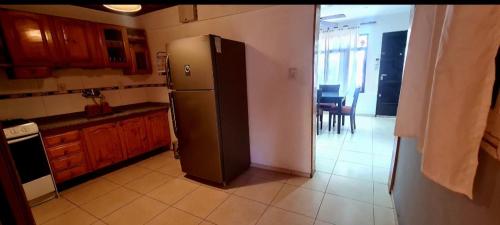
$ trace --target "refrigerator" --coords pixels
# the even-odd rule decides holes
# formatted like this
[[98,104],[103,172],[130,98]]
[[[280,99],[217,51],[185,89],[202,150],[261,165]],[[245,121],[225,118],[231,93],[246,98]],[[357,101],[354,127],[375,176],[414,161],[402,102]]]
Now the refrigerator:
[[175,133],[178,139],[178,152],[182,169],[188,176],[224,185],[245,171],[250,166],[249,134],[246,79],[245,44],[241,42],[225,39],[215,35],[204,35],[175,40],[167,44],[168,63],[167,83],[171,90],[172,116]]

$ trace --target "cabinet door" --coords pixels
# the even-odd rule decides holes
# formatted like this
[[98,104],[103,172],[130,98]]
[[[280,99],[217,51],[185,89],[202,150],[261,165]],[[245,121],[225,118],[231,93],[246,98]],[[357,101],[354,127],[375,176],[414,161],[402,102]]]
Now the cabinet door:
[[128,42],[126,30],[124,27],[109,25],[100,25],[100,39],[102,42],[103,48],[103,52],[104,60],[106,67],[115,68],[128,68],[130,63],[130,55]]
[[86,145],[89,153],[91,164],[94,169],[98,169],[115,163],[120,161],[124,159],[122,152],[121,142],[116,124],[107,123],[109,124],[105,124],[96,126],[83,129]]
[[139,155],[145,152],[149,146],[146,131],[146,126],[143,117],[134,118],[125,120],[119,123],[120,131],[120,135],[122,142],[122,147],[124,148],[128,158]]
[[50,66],[54,65],[55,48],[54,46],[53,33],[50,28],[49,17],[43,15],[14,11],[1,11],[0,16],[2,27],[5,37],[8,49],[14,66]]
[[63,18],[55,18],[55,23],[58,28],[58,35],[66,64],[73,67],[97,67],[97,61],[101,52],[99,51],[97,34],[93,28],[91,23],[83,21]]
[[146,116],[148,127],[148,134],[150,146],[150,149],[153,149],[164,146],[168,146],[170,143],[170,132],[168,122],[168,115],[166,111],[158,112]]

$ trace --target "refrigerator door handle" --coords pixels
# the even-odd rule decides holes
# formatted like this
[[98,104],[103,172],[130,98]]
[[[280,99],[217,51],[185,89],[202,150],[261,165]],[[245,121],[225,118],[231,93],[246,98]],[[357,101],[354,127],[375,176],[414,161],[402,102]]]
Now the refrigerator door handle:
[[174,97],[172,93],[170,93],[172,92],[168,93],[169,97],[171,113],[173,129],[174,133],[176,136],[177,138],[178,133],[177,120],[176,122],[175,111]]
[[170,68],[170,64],[169,55],[167,54],[165,59],[166,61],[165,66],[166,66],[167,82],[167,87],[170,89],[174,88],[173,87],[172,76]]

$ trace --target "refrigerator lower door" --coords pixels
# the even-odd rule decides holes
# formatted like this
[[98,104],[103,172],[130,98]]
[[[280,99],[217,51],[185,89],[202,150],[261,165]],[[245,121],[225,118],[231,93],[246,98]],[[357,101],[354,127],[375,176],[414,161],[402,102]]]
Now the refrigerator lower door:
[[217,114],[215,98],[215,94],[213,90],[205,91],[177,91],[173,92],[173,99],[175,107],[175,114],[179,144],[178,151],[179,151],[182,170],[189,175],[211,181],[219,183],[223,182],[218,126]]

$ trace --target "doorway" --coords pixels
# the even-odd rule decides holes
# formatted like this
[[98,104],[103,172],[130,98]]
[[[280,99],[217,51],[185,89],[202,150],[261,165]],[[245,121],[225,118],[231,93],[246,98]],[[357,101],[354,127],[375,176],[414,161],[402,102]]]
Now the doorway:
[[[328,182],[326,193],[344,204],[351,204],[360,210],[370,208],[375,214],[365,215],[367,220],[383,216],[388,225],[394,223],[394,209],[388,187],[395,138],[393,134],[402,72],[405,56],[407,32],[410,25],[412,5],[319,5],[319,21],[317,28],[314,71],[314,86],[315,128],[314,168],[317,179],[323,179]],[[339,221],[326,221],[335,224]],[[325,204],[337,204],[334,202]]]

